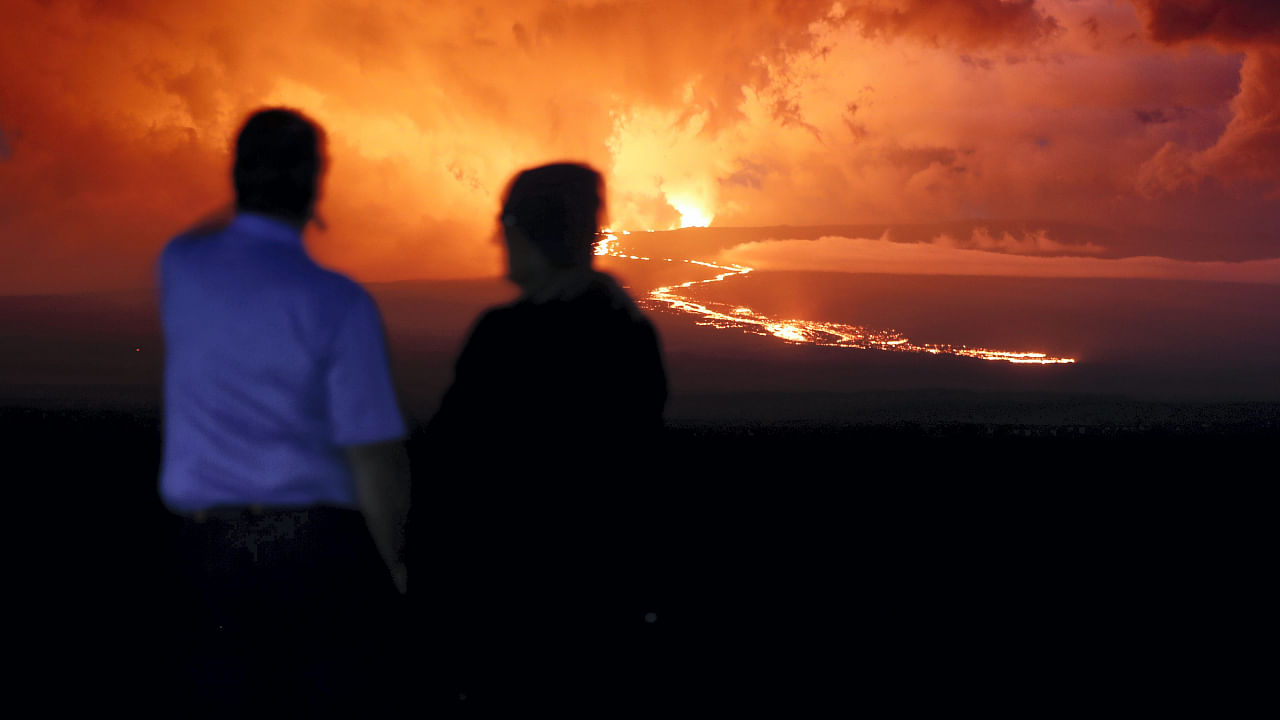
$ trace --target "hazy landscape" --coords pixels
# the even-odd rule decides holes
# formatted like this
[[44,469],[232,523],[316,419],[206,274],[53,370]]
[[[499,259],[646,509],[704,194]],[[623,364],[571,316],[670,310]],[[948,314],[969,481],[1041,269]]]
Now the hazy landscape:
[[659,329],[670,384],[664,440],[652,448],[618,436],[609,463],[644,458],[661,468],[636,504],[649,510],[657,620],[628,668],[679,709],[710,718],[777,699],[780,717],[823,716],[800,707],[890,708],[889,714],[1150,714],[1154,705],[1228,716],[1262,681],[1275,595],[1262,587],[1274,560],[1271,466],[1280,425],[1280,125],[1280,6],[1272,0],[541,0],[140,3],[9,0],[0,33],[0,425],[9,455],[18,581],[7,587],[16,659],[46,703],[191,709],[179,683],[196,648],[171,542],[177,522],[156,494],[163,356],[154,285],[156,256],[174,234],[233,205],[232,149],[245,117],[268,105],[298,109],[325,130],[325,161],[308,253],[369,287],[383,312],[402,409],[410,420],[415,482],[434,482],[420,433],[446,387],[467,330],[485,308],[510,299],[496,217],[519,170],[566,159],[601,171],[606,231],[597,264],[620,279]]
[[[1214,403],[1280,401],[1280,284],[1151,279],[1000,277],[760,270],[686,290],[694,299],[748,307],[775,318],[850,323],[899,332],[913,341],[1034,350],[1076,359],[1070,366],[1021,366],[965,358],[812,346],[737,330],[708,327],[698,316],[674,311],[646,296],[656,286],[715,276],[714,269],[603,256],[598,265],[619,278],[657,324],[672,381],[668,419],[734,423],[803,418],[760,402],[754,412],[741,408],[742,398],[763,394],[837,395],[867,392],[949,390],[1001,393],[1059,393],[1113,397],[1119,401]],[[69,402],[98,397],[154,404],[162,357],[154,290],[0,297],[0,336],[5,339],[0,390],[7,401]],[[486,308],[514,298],[514,288],[500,279],[487,280],[413,281],[368,284],[382,308],[406,411],[427,418],[451,376],[453,359],[473,321]],[[629,247],[633,252],[670,252],[670,238],[683,238],[684,257],[715,256],[716,246],[688,241],[688,231],[634,235]],[[844,417],[814,407],[813,419],[861,423],[857,410]],[[717,409],[710,396],[738,396]]]
[[[634,671],[661,672],[666,693],[726,705],[782,697],[818,682],[799,702],[825,696],[851,673],[866,682],[900,684],[921,674],[954,692],[989,698],[1012,682],[1046,693],[1080,672],[1127,673],[1134,682],[1153,683],[1220,645],[1204,628],[1169,635],[1168,625],[1191,613],[1219,612],[1222,593],[1251,593],[1249,576],[1236,572],[1259,557],[1258,474],[1279,428],[1274,287],[1131,280],[1043,280],[762,272],[705,287],[772,314],[883,325],[946,342],[1026,344],[1080,356],[1075,365],[1027,366],[957,357],[797,345],[771,337],[698,325],[693,316],[647,306],[663,340],[671,386],[666,447],[637,448],[618,437],[617,463],[636,453],[661,453],[667,472],[652,481],[664,571],[650,581],[664,588],[663,639]],[[44,619],[41,633],[88,649],[72,658],[43,647],[50,673],[82,671],[108,659],[119,642],[134,643],[155,655],[127,671],[175,681],[187,652],[177,631],[185,620],[168,538],[175,525],[155,496],[162,352],[153,291],[0,298],[4,432],[37,475],[19,483],[21,503],[47,511],[22,518],[37,551],[27,558],[36,581],[29,611]],[[449,379],[454,356],[478,312],[513,295],[506,283],[494,280],[371,284],[385,317],[404,408],[416,427],[425,422]],[[630,261],[602,259],[639,296],[655,280]],[[1130,648],[1145,666],[1091,654],[1091,642]]]

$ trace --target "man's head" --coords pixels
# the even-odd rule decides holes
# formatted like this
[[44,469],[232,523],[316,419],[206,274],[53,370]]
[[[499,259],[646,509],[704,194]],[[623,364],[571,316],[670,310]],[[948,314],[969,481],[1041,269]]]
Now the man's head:
[[248,118],[237,137],[233,173],[237,209],[277,216],[302,224],[311,218],[319,187],[319,177],[324,165],[324,133],[315,123],[297,111],[281,108],[268,108],[256,112]]
[[[518,284],[530,272],[537,272],[528,264],[545,265],[550,269],[579,268],[590,267],[593,247],[599,227],[599,220],[602,207],[603,179],[597,171],[585,165],[569,163],[557,163],[526,170],[517,175],[507,190],[502,213],[502,220],[508,246],[511,277]],[[530,249],[537,254],[531,258],[527,255]]]

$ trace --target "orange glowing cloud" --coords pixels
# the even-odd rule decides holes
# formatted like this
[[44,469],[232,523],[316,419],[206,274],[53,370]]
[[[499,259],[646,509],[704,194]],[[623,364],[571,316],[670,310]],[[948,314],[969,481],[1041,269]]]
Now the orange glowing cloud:
[[1280,105],[1280,5],[1266,0],[1247,2],[1220,0],[1197,0],[1193,2],[1173,2],[1169,0],[1136,0],[1152,37],[1168,45],[1209,43],[1228,51],[1244,52],[1239,89],[1231,103],[1232,118],[1215,144],[1199,149],[1171,140],[1142,168],[1144,187],[1149,194],[1171,193],[1213,179],[1254,181],[1273,186],[1280,181],[1280,118],[1276,110]]
[[[560,158],[586,161],[606,172],[610,224],[631,229],[848,223],[924,223],[1011,218],[1106,227],[1116,236],[1145,238],[1141,254],[1233,260],[1275,256],[1270,225],[1280,207],[1274,120],[1277,37],[1272,30],[1249,30],[1246,15],[1211,15],[1205,26],[1183,27],[1163,2],[1118,3],[1107,0],[708,0],[493,0],[461,4],[352,0],[311,4],[226,0],[200,4],[15,0],[0,31],[0,288],[11,293],[146,285],[156,253],[168,236],[230,199],[228,143],[251,110],[270,103],[296,106],[326,126],[332,162],[320,207],[329,229],[308,239],[318,258],[364,280],[493,276],[502,256],[492,239],[500,191],[519,168]],[[957,247],[1039,252],[1043,241],[993,231],[989,239],[960,236]]]

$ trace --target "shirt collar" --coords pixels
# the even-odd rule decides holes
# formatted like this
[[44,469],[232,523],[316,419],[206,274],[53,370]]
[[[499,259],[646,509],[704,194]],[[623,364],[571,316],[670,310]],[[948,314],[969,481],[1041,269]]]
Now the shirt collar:
[[228,229],[234,233],[249,235],[264,239],[301,244],[302,240],[302,234],[301,230],[285,221],[271,216],[252,212],[240,211],[235,216]]

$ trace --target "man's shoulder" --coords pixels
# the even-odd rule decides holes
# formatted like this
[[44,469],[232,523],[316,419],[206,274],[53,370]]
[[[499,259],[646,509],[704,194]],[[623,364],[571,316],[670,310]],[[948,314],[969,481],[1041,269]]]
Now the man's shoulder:
[[227,207],[214,212],[202,218],[172,237],[165,246],[164,252],[177,251],[217,239],[229,232],[235,217],[234,212]]
[[202,251],[211,248],[222,235],[222,231],[205,228],[197,228],[182,232],[168,240],[162,249],[159,258],[159,269],[164,277],[169,277],[173,272],[186,273],[191,268],[200,267]]
[[184,231],[170,238],[162,250],[162,255],[169,256],[180,254],[194,247],[214,241],[223,234],[221,230],[201,229],[197,228]]
[[506,304],[485,309],[474,321],[468,334],[468,345],[474,345],[480,343],[493,342],[496,338],[500,338],[510,334],[510,329],[521,326],[519,309],[513,304]]
[[322,290],[347,303],[359,302],[372,300],[372,296],[363,286],[353,279],[342,273],[311,262],[315,270],[313,282]]
[[317,273],[314,282],[309,283],[312,293],[322,299],[327,314],[337,323],[345,325],[353,323],[362,323],[366,325],[379,325],[382,321],[380,308],[372,293],[360,283],[342,273],[316,265]]

